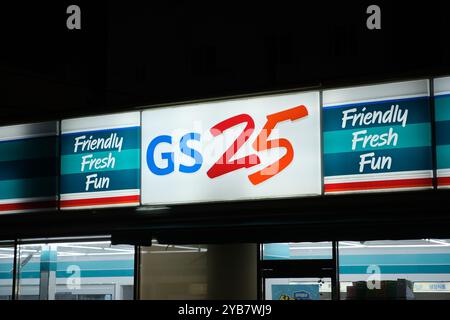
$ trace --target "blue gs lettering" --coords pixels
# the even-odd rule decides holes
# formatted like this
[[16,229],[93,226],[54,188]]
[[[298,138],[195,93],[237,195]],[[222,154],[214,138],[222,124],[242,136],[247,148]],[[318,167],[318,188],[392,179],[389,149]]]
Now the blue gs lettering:
[[174,170],[174,162],[173,160],[174,156],[172,152],[165,152],[161,154],[161,159],[167,160],[167,167],[163,168],[158,167],[155,162],[154,157],[155,148],[161,143],[165,143],[172,144],[172,136],[162,135],[153,139],[150,143],[148,147],[146,156],[147,162],[148,168],[149,166],[150,171],[156,175],[166,175],[172,173]]
[[[161,158],[167,161],[167,165],[164,167],[159,167],[155,162],[155,150],[158,145],[162,143],[166,143],[172,145],[172,137],[167,135],[162,135],[153,139],[148,146],[146,155],[147,165],[151,172],[160,176],[167,175],[175,171],[175,164],[174,162],[175,158],[173,152],[165,152],[161,153]],[[200,134],[192,132],[183,136],[180,141],[180,151],[184,154],[194,159],[195,163],[189,166],[182,164],[179,165],[179,171],[183,173],[195,173],[201,168],[203,161],[202,155],[196,150],[188,146],[188,142],[192,140],[196,141],[200,141]]]
[[195,160],[195,164],[191,166],[186,166],[182,164],[180,164],[179,169],[180,172],[187,173],[194,173],[198,171],[201,167],[202,166],[203,158],[201,154],[196,150],[193,149],[188,146],[187,147],[187,142],[191,140],[200,141],[200,134],[196,133],[188,133],[181,138],[180,143],[180,151],[184,154],[194,159]]

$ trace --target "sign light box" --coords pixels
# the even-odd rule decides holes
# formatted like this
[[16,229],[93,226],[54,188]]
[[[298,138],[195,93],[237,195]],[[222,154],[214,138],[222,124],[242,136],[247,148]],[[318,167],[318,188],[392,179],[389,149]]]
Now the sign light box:
[[450,188],[450,77],[446,77],[444,78],[439,78],[434,80],[435,110],[435,116],[436,144],[437,176],[438,188]]
[[432,146],[429,84],[428,80],[420,80],[323,91],[324,192],[330,193],[417,189],[432,188]]
[[58,122],[42,122],[44,123],[29,124],[0,127],[0,214],[47,210],[56,210],[57,206],[58,188]]
[[140,205],[140,112],[135,112],[64,120],[62,124],[61,149],[61,194],[60,205],[62,209],[69,209],[97,207],[132,206]]
[[148,205],[273,198],[317,195],[321,194],[321,153],[319,91],[288,94],[213,102],[147,110],[142,113],[142,203]]

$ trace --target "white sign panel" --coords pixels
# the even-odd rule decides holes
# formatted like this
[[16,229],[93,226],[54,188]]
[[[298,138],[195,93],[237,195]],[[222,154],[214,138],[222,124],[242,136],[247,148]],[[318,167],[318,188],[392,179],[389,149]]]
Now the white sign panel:
[[148,110],[142,113],[142,203],[149,205],[271,198],[292,197],[321,194],[321,154],[319,92],[306,92],[196,104]]

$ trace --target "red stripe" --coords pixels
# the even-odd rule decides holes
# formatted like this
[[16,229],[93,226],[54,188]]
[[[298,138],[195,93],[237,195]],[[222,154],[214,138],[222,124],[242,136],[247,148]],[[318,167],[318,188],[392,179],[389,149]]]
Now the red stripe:
[[49,209],[56,209],[57,207],[57,202],[56,200],[53,200],[49,201],[44,201],[30,202],[16,203],[4,204],[0,204],[0,211],[8,211],[21,210],[42,209],[48,208]]
[[339,183],[331,184],[325,184],[325,192],[348,191],[361,190],[384,189],[402,188],[411,187],[427,187],[433,185],[431,178],[423,178],[419,179],[413,179],[391,180],[360,182]]
[[98,198],[88,199],[66,200],[62,200],[59,205],[63,208],[72,207],[102,205],[118,204],[133,203],[139,202],[141,196],[137,195],[133,195],[131,196],[122,196],[112,197]]
[[450,177],[439,177],[438,180],[438,185],[442,186],[449,185],[450,185]]

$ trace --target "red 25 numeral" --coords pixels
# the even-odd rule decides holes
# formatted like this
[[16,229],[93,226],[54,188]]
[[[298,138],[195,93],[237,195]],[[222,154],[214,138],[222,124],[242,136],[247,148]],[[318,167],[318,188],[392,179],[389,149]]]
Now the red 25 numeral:
[[261,170],[248,176],[253,185],[257,185],[276,175],[286,168],[292,161],[294,156],[294,151],[292,145],[288,140],[283,138],[281,139],[268,140],[268,138],[277,124],[288,120],[293,121],[307,116],[308,112],[305,106],[300,106],[283,111],[273,114],[267,116],[267,122],[255,141],[252,146],[257,151],[262,151],[282,147],[286,149],[286,154],[277,161]]
[[249,168],[260,163],[260,160],[258,156],[253,154],[252,155],[230,161],[230,160],[235,154],[249,138],[253,132],[255,127],[254,120],[247,114],[243,114],[227,119],[214,126],[210,131],[214,137],[223,133],[227,129],[231,128],[239,124],[243,123],[247,124],[244,130],[222,156],[207,172],[208,177],[215,178],[233,171],[243,168]]
[[[286,148],[286,154],[277,161],[262,169],[250,175],[249,179],[255,186],[274,176],[283,170],[292,162],[294,154],[293,148],[290,142],[283,138],[281,139],[267,140],[272,131],[278,123],[289,120],[293,121],[308,116],[308,111],[304,105],[276,113],[267,116],[267,121],[252,146],[257,151],[263,151],[275,148]],[[242,114],[223,121],[216,125],[210,130],[213,136],[217,136],[221,134],[226,130],[242,123],[247,124],[244,130],[222,156],[207,172],[208,177],[215,178],[220,176],[242,168],[249,168],[261,163],[259,157],[255,154],[231,161],[230,160],[235,154],[249,138],[253,132],[255,127],[253,119],[247,114]]]

